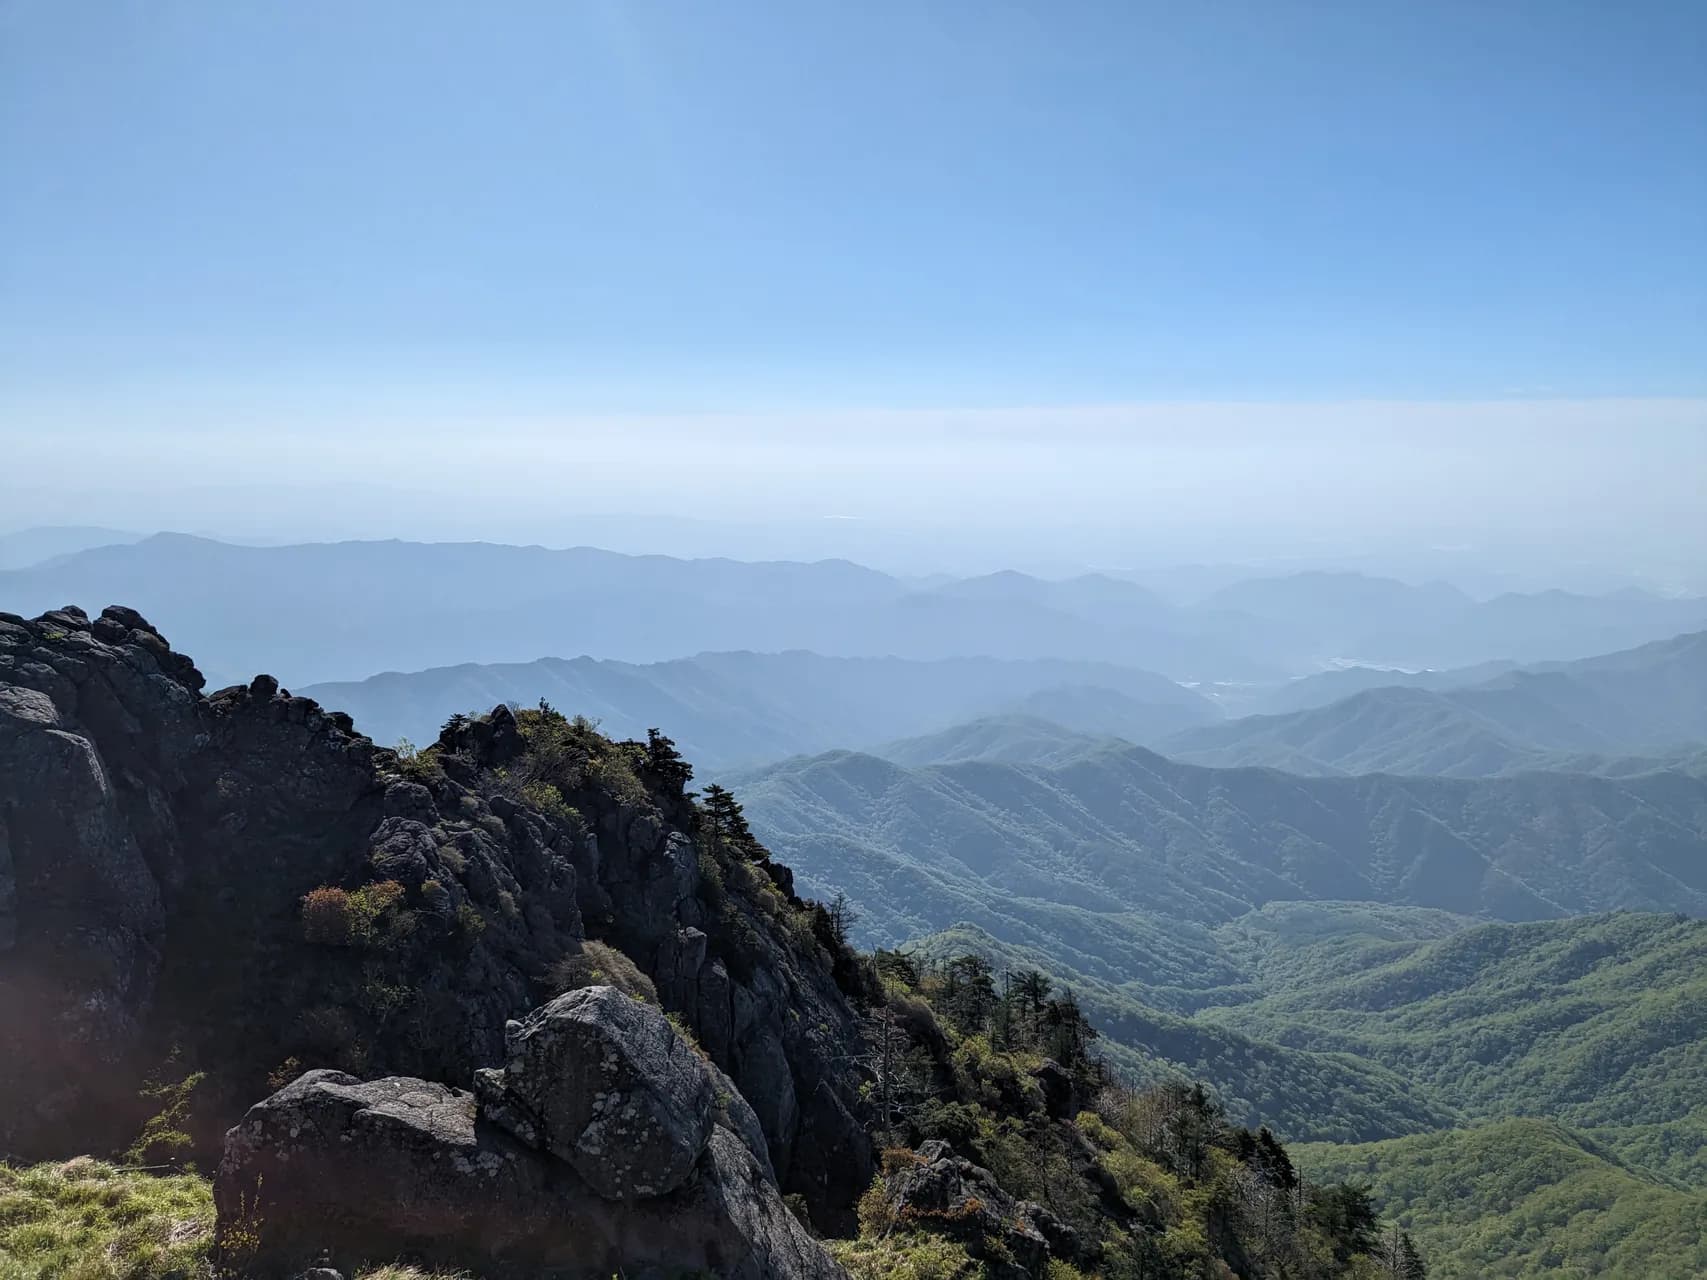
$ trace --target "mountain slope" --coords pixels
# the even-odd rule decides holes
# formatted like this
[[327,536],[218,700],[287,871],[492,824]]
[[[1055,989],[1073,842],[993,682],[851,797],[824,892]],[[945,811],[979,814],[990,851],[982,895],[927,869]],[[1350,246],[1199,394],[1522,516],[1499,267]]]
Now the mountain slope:
[[984,718],[919,737],[903,739],[874,748],[872,753],[898,764],[911,767],[967,761],[981,761],[1050,767],[1062,765],[1078,757],[1128,745],[1108,737],[1079,732],[1046,720],[1019,714]]
[[1205,1081],[1239,1121],[1265,1123],[1290,1139],[1354,1141],[1425,1131],[1461,1122],[1459,1113],[1374,1059],[1278,1044],[1224,1024],[1199,1020],[1153,1007],[1132,995],[1128,985],[1079,971],[1064,963],[1058,950],[1002,942],[974,926],[960,926],[913,941],[907,951],[923,960],[941,962],[970,952],[986,958],[997,971],[1039,970],[1051,976],[1062,990],[1070,990],[1100,1034],[1099,1051],[1129,1081],[1147,1084],[1180,1077]]
[[1707,1192],[1679,1188],[1629,1166],[1595,1141],[1545,1120],[1509,1120],[1470,1130],[1450,1130],[1355,1146],[1304,1145],[1292,1149],[1301,1167],[1316,1178],[1369,1180],[1378,1205],[1415,1235],[1429,1260],[1429,1275],[1440,1280],[1590,1280],[1667,1280],[1707,1274]]
[[[1707,912],[1707,867],[1699,857],[1707,815],[1707,782],[1667,773],[1626,780],[1542,774],[1493,781],[1398,778],[1305,779],[1263,770],[1212,770],[1177,764],[1135,747],[1083,755],[1056,769],[976,761],[911,769],[864,754],[836,753],[760,769],[734,782],[755,829],[817,897],[846,892],[857,910],[856,936],[891,946],[946,932],[952,943],[926,940],[929,952],[974,948],[1010,967],[1039,967],[1076,990],[1126,1069],[1144,1075],[1159,1060],[1210,1081],[1230,1099],[1300,1135],[1352,1137],[1351,1123],[1418,1127],[1500,1112],[1498,1105],[1565,1106],[1578,1124],[1655,1123],[1676,1119],[1676,1111],[1633,1112],[1619,1095],[1651,1097],[1698,1068],[1691,959],[1707,927],[1658,916],[1547,920],[1622,905]],[[1485,978],[1422,1031],[1343,1028],[1339,992],[1438,955],[1465,957],[1446,967]],[[1589,988],[1573,987],[1571,964],[1592,951],[1594,927],[1631,957],[1630,968]],[[1369,1065],[1408,1082],[1405,1105],[1396,1105]],[[1532,938],[1533,955],[1494,949],[1488,939]],[[1465,929],[1473,915],[1544,922]]]
[[1519,665],[1507,660],[1497,660],[1462,668],[1414,671],[1359,665],[1345,666],[1294,678],[1281,684],[1236,689],[1221,699],[1233,716],[1277,716],[1329,705],[1367,690],[1391,687],[1437,690],[1456,688],[1484,682]]
[[[1473,777],[1566,765],[1584,771],[1625,773],[1690,761],[1707,741],[1707,632],[1698,632],[1591,659],[1502,672],[1482,681],[1433,689],[1401,684],[1366,689],[1329,705],[1184,730],[1157,744],[1175,758],[1210,765],[1276,765],[1317,774],[1388,772]],[[1452,673],[1431,673],[1441,682],[1451,681]]]
[[1464,667],[1501,658],[1523,663],[1565,660],[1640,644],[1707,624],[1707,599],[1671,599],[1634,591],[1593,597],[1556,590],[1528,594],[1510,593],[1479,602],[1440,582],[1419,586],[1358,574],[1313,571],[1275,578],[1252,579],[1230,585],[1199,603],[1192,612],[1204,618],[1242,619],[1247,628],[1269,634],[1273,644],[1296,664],[1317,666],[1343,660],[1411,669]]
[[1707,868],[1699,854],[1707,823],[1707,781],[1669,773],[1618,779],[1546,774],[1475,780],[1395,777],[1303,778],[1261,769],[1215,770],[1171,762],[1139,747],[1101,752],[1053,769],[973,762],[909,770],[871,756],[843,752],[779,764],[736,779],[757,831],[813,886],[846,889],[865,909],[870,937],[892,941],[966,920],[965,901],[975,899],[995,916],[1033,913],[1022,905],[1036,899],[1099,915],[1136,912],[1210,925],[1275,900],[1331,899],[1397,903],[1521,921],[1621,907],[1707,912]]
[[20,569],[95,547],[136,542],[146,535],[138,533],[95,526],[42,526],[0,534],[0,570]]
[[[862,1277],[1109,1275],[1121,1259],[1166,1257],[1184,1271],[1282,1279],[1290,1256],[1330,1259],[1322,1280],[1367,1274],[1374,1224],[1355,1188],[1305,1187],[1277,1258],[1256,1261],[1260,1223],[1229,1218],[1215,1191],[1230,1175],[1277,1189],[1289,1162],[1270,1134],[1238,1128],[1204,1092],[1180,1085],[1140,1094],[1107,1077],[1074,1001],[1018,989],[979,1007],[900,957],[859,957],[845,945],[839,911],[798,897],[790,872],[753,839],[725,793],[688,793],[693,771],[666,737],[620,742],[547,707],[454,717],[424,750],[378,750],[349,720],[263,677],[203,697],[201,672],[133,610],[111,606],[93,621],[72,607],[29,620],[0,614],[0,1144],[36,1167],[0,1166],[0,1240],[12,1273],[288,1277],[309,1264],[359,1277],[450,1273],[510,1280],[716,1274],[735,1280],[848,1280],[827,1249]],[[1378,1067],[1182,1026],[1176,1029],[1294,1098],[1323,1086],[1344,1097],[1345,1131],[1361,1137],[1445,1120]],[[1204,1144],[1183,1152],[1144,1119],[1158,1105],[1214,1125]],[[217,1156],[210,1225],[205,1185],[153,1173]],[[123,1149],[122,1169],[77,1156]]]
[[1392,943],[1382,956],[1365,952],[1357,969],[1336,971],[1319,941],[1258,931],[1242,920],[1221,933],[1244,932],[1258,944],[1250,953],[1262,998],[1202,1011],[1199,1017],[1281,1045],[1378,1061],[1468,1116],[1489,1120],[1512,1115],[1539,1115],[1580,1127],[1664,1123],[1707,1107],[1707,922],[1670,915],[1618,913],[1528,924],[1482,924],[1435,939]]

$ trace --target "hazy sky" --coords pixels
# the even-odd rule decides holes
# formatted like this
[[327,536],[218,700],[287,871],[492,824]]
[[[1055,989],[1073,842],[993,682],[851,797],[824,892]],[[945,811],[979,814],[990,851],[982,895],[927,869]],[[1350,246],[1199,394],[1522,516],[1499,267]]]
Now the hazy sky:
[[386,527],[385,492],[397,493],[396,531],[417,534],[438,493],[579,511],[677,511],[686,515],[1095,521],[1124,502],[1136,523],[1246,527],[1273,520],[1298,539],[1503,527],[1529,538],[1607,528],[1647,542],[1697,533],[1707,410],[1707,6],[1700,3],[968,3],[316,2],[261,4],[0,0],[0,431],[10,523],[100,516],[62,507],[106,498],[125,522],[323,527],[303,495],[332,480],[360,487],[368,526]]

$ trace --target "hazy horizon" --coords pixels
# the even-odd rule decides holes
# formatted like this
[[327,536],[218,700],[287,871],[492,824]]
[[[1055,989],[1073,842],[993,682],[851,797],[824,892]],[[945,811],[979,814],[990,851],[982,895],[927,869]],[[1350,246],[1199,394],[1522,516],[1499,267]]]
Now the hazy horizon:
[[1707,400],[1303,405],[1163,405],[1037,410],[819,415],[814,432],[785,417],[605,419],[555,427],[548,424],[419,426],[407,436],[298,427],[273,437],[293,465],[256,468],[253,444],[204,430],[114,439],[69,431],[27,436],[13,445],[16,482],[0,485],[10,525],[95,524],[144,532],[168,528],[242,540],[301,541],[383,537],[603,546],[630,552],[793,559],[840,556],[901,573],[1132,570],[1217,562],[1329,567],[1367,562],[1397,576],[1510,575],[1531,585],[1572,585],[1618,569],[1611,581],[1643,581],[1662,589],[1701,589],[1707,517],[1699,486],[1707,471]]
[[460,538],[788,558],[840,555],[907,573],[1248,563],[1458,563],[1495,581],[1702,584],[1707,462],[1707,193],[1707,96],[1698,8],[1456,5],[1431,15],[1287,4],[1214,13],[1085,3],[1047,19],[1024,6],[694,9],[518,3],[496,21],[466,5],[112,6],[94,20],[62,5],[16,0],[0,8],[0,162],[13,180],[0,213],[0,507],[6,523],[192,529],[243,539]]

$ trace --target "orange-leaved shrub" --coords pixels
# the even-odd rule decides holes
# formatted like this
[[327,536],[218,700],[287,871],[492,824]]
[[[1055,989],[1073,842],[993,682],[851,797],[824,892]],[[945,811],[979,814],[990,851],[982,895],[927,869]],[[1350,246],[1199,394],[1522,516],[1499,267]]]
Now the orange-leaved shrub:
[[324,886],[313,890],[302,898],[303,933],[306,941],[314,944],[336,946],[348,945],[355,939],[358,917],[351,904],[350,895],[342,888]]

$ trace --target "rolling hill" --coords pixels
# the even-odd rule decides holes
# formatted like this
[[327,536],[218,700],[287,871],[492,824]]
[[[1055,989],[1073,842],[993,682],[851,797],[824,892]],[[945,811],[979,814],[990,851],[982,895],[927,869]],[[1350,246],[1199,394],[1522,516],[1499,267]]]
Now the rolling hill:
[[1411,682],[1364,689],[1336,702],[1279,715],[1255,716],[1184,730],[1153,745],[1176,759],[1216,766],[1265,765],[1312,774],[1398,773],[1482,777],[1528,770],[1555,769],[1626,774],[1664,767],[1699,767],[1707,739],[1707,632],[1695,632],[1600,657],[1501,672],[1487,679],[1451,686],[1452,673],[1431,673],[1438,688]]
[[[865,909],[868,940],[894,942],[970,919],[1004,938],[998,919],[1036,915],[1038,900],[1104,916],[1135,913],[1210,926],[1272,901],[1332,899],[1428,907],[1497,919],[1539,919],[1620,907],[1707,912],[1707,780],[1667,772],[1620,780],[1554,773],[1467,780],[1374,775],[1352,778],[1305,778],[1264,769],[1211,769],[1177,763],[1136,747],[1109,749],[1052,769],[978,761],[910,769],[865,754],[837,752],[741,774],[732,780],[762,838],[790,863],[813,892],[847,891]],[[968,902],[977,902],[987,917],[967,915]]]
[[1624,1161],[1595,1139],[1546,1120],[1511,1119],[1475,1128],[1448,1130],[1359,1145],[1299,1145],[1290,1149],[1305,1173],[1323,1180],[1359,1178],[1369,1182],[1377,1204],[1413,1233],[1429,1261],[1429,1276],[1442,1280],[1679,1280],[1707,1274],[1707,1191],[1679,1186]]
[[[1623,912],[1528,924],[1479,924],[1436,938],[1395,942],[1377,951],[1365,950],[1352,970],[1332,963],[1333,939],[1313,939],[1257,915],[1226,927],[1222,938],[1251,963],[1262,998],[1200,1011],[1198,1017],[1274,1043],[1324,1053],[1346,1053],[1385,1065],[1464,1115],[1489,1120],[1515,1115],[1544,1116],[1579,1128],[1655,1124],[1707,1109],[1707,922],[1673,915]],[[1257,944],[1249,951],[1237,947],[1239,934]]]
[[1068,728],[1062,724],[1022,714],[982,718],[930,734],[900,740],[872,748],[872,753],[895,763],[912,767],[968,761],[977,761],[1057,767],[1085,755],[1132,744],[1121,740]]

